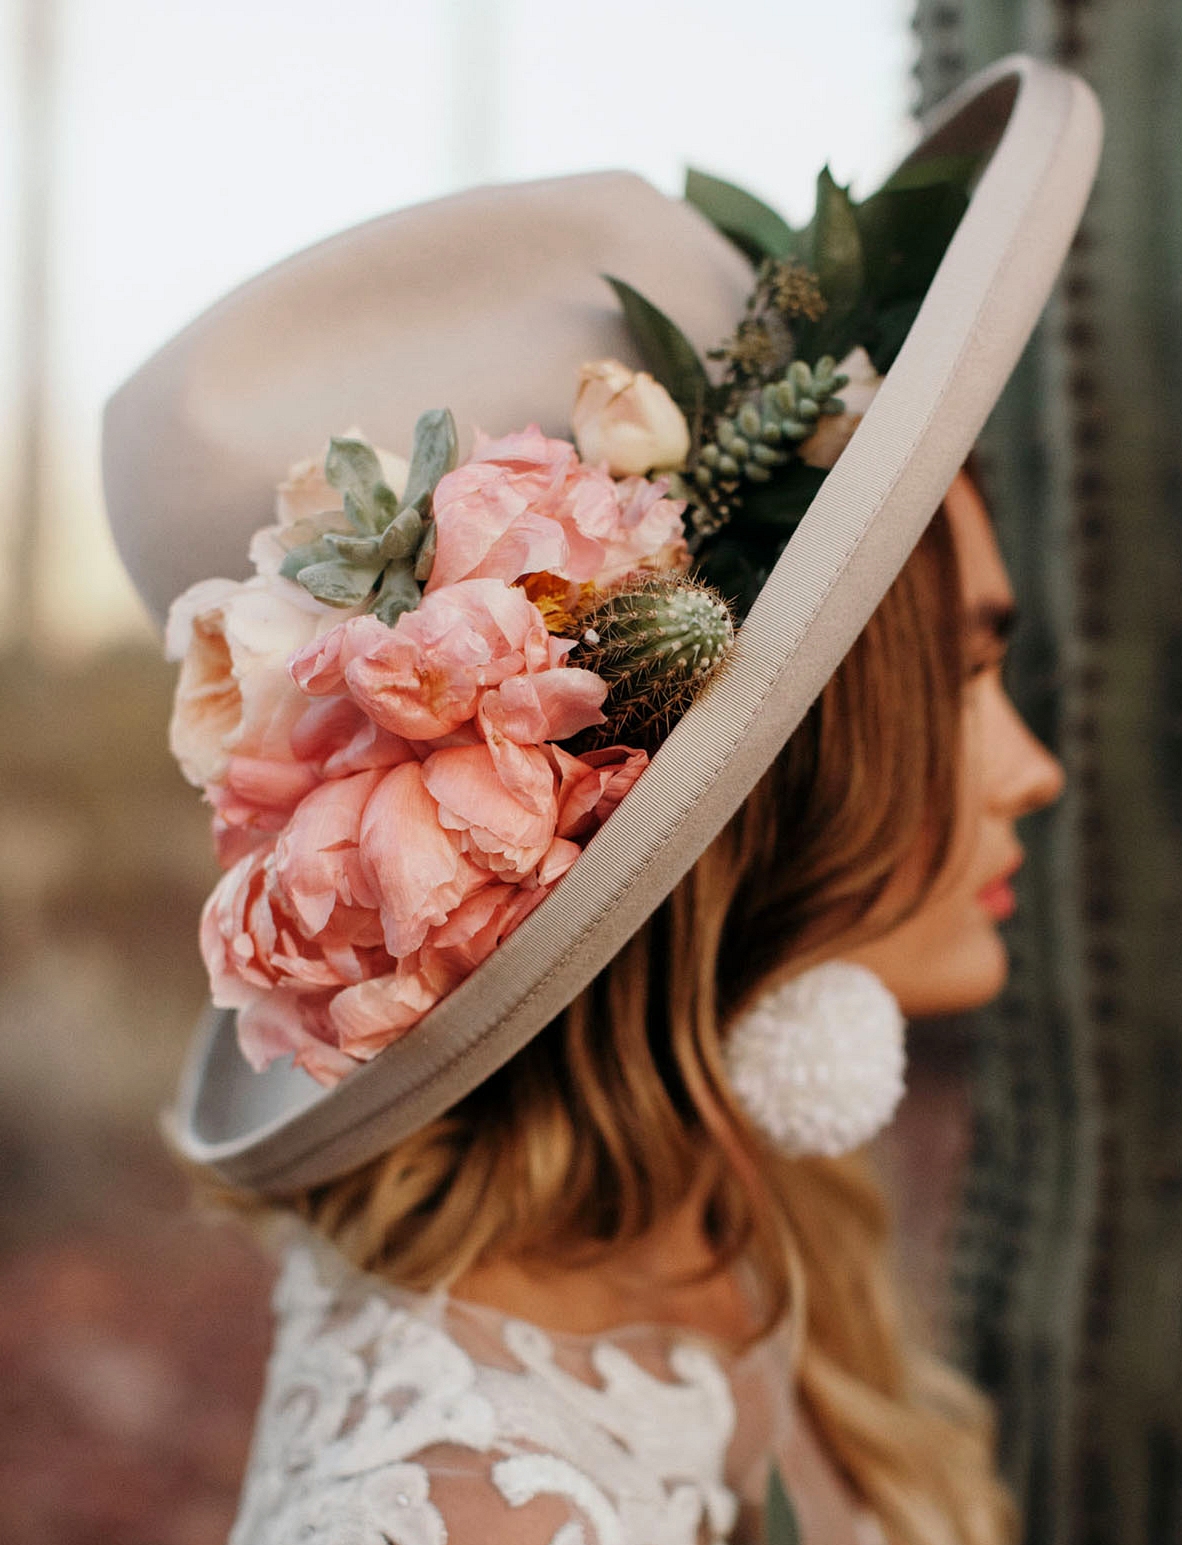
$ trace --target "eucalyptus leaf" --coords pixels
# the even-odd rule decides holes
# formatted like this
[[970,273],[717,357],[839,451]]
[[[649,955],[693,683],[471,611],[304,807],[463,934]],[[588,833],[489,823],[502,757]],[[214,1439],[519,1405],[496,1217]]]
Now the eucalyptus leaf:
[[624,281],[609,275],[602,275],[620,300],[628,325],[653,376],[665,387],[692,425],[710,400],[711,386],[705,367],[692,344],[676,324],[641,294]]
[[379,560],[379,539],[374,536],[362,536],[334,533],[326,533],[324,540],[333,554],[351,565],[362,565],[375,566]]
[[358,605],[368,597],[381,571],[380,567],[358,568],[336,559],[325,562],[312,564],[301,569],[297,577],[300,584],[317,599],[329,605],[344,608]]
[[412,505],[401,511],[387,527],[381,539],[379,553],[383,561],[406,559],[415,553],[423,532],[423,519],[418,510]]
[[430,499],[439,480],[456,465],[458,439],[454,418],[447,408],[424,411],[415,425],[412,454],[405,492],[401,504],[401,509],[415,508],[422,516],[426,515]]
[[298,579],[301,571],[308,566],[330,561],[336,559],[336,553],[328,541],[327,534],[293,548],[287,553],[280,566],[280,574],[284,577],[294,580]]
[[378,594],[368,609],[389,626],[394,626],[400,616],[417,608],[421,599],[421,592],[410,571],[405,565],[394,563],[386,568]]
[[777,1467],[773,1465],[770,1470],[765,1494],[764,1517],[764,1545],[801,1545],[802,1538],[795,1508],[789,1496]]
[[779,258],[794,252],[800,237],[774,210],[746,191],[728,182],[690,167],[686,174],[685,200],[696,208],[749,257],[757,263],[767,257]]

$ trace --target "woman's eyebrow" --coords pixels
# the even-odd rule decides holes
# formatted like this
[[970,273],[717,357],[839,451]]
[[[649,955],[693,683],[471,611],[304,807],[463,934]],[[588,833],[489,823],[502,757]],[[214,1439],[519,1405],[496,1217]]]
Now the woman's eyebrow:
[[966,626],[969,633],[985,632],[1003,644],[1011,637],[1017,624],[1019,614],[1017,605],[1012,601],[983,600],[969,608],[966,615]]

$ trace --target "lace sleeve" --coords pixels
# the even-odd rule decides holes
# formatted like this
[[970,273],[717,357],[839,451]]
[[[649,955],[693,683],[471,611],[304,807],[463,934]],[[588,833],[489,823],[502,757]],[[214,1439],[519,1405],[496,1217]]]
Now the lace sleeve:
[[735,1500],[723,1481],[722,1462],[734,1419],[726,1378],[708,1353],[678,1345],[655,1372],[618,1347],[591,1341],[581,1352],[586,1368],[564,1366],[546,1333],[520,1322],[486,1318],[429,1300],[403,1301],[356,1280],[343,1287],[322,1280],[308,1252],[292,1252],[277,1294],[278,1330],[237,1524],[228,1545],[594,1545],[625,1545],[638,1538],[660,1545],[729,1540],[735,1517]]
[[[410,1545],[613,1545],[569,1496],[571,1479],[522,1470],[520,1463],[442,1446],[427,1454],[356,1474],[340,1473],[330,1478],[319,1464],[314,1484],[286,1488],[282,1499],[272,1495],[275,1506],[243,1508],[230,1545]],[[543,1466],[547,1456],[531,1456]]]

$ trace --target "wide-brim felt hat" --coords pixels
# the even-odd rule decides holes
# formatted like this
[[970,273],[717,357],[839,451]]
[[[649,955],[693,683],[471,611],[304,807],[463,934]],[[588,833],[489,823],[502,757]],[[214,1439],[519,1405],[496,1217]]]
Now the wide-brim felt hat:
[[[978,435],[1037,321],[1078,223],[1094,175],[1102,128],[1090,88],[1060,68],[1015,55],[976,76],[932,114],[905,166],[970,154],[983,160],[971,197],[905,340],[855,435],[816,495],[746,618],[724,665],[675,726],[641,778],[549,896],[487,961],[406,1034],[328,1091],[283,1062],[256,1074],[238,1052],[232,1011],[211,1011],[200,1028],[166,1129],[181,1154],[232,1183],[276,1194],[325,1181],[371,1159],[455,1103],[530,1040],[607,964],[703,852],[769,766],[858,635],[912,550]],[[733,332],[752,284],[751,264],[694,209],[626,173],[605,173],[475,190],[368,222],[303,252],[238,288],[161,349],[109,401],[104,425],[104,480],[110,518],[126,567],[157,617],[188,584],[213,575],[242,576],[250,534],[270,520],[275,488],[291,464],[352,423],[378,444],[405,451],[423,408],[447,404],[465,436],[477,426],[496,435],[536,421],[550,434],[565,435],[578,367],[606,355],[642,364],[602,274],[618,275],[666,311],[702,351]]]

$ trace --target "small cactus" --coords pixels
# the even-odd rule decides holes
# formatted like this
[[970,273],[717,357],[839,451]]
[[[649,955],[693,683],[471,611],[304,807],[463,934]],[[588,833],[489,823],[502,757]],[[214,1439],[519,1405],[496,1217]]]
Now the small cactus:
[[569,663],[597,672],[608,684],[607,723],[584,732],[572,748],[580,752],[617,742],[654,751],[726,656],[735,635],[729,606],[715,590],[683,577],[662,577],[599,597],[578,616],[581,636]]

